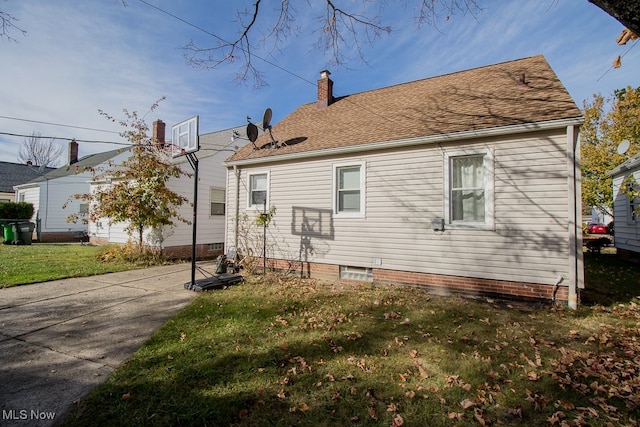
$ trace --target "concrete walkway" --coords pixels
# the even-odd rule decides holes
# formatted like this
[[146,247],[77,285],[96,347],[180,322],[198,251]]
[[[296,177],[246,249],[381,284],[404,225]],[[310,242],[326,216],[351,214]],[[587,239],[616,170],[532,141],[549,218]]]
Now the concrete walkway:
[[[183,284],[190,281],[190,264],[179,264],[83,278],[78,278],[0,289],[0,426],[50,426],[61,422],[75,406],[74,402],[86,395],[92,388],[106,380],[108,376],[137,350],[163,323],[176,314],[196,296],[195,292],[184,289]],[[196,279],[203,277],[198,273]]]

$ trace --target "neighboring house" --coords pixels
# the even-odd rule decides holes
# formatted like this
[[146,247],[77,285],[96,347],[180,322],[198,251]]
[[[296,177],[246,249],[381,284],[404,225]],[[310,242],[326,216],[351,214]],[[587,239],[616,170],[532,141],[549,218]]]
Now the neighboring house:
[[577,306],[577,288],[584,287],[583,271],[578,130],[583,120],[581,112],[542,55],[334,98],[328,71],[320,73],[317,102],[302,105],[276,125],[265,133],[227,159],[227,247],[243,250],[237,217],[258,215],[266,206],[277,208],[267,234],[267,254],[270,264],[313,277],[339,278],[421,285],[443,293],[455,292],[562,301]]
[[[623,185],[633,185],[637,191],[640,181],[640,154],[637,154],[607,174],[613,177],[614,213],[614,244],[617,250],[617,255],[623,258],[640,260],[640,215],[637,211],[640,206],[640,199],[628,197],[623,191]],[[628,177],[634,177],[635,184],[624,181]]]
[[[87,230],[87,225],[81,221],[74,223],[67,222],[67,217],[73,213],[86,213],[88,206],[80,201],[72,199],[72,195],[85,193],[89,192],[89,181],[92,175],[90,170],[109,161],[118,161],[118,157],[127,153],[121,149],[92,155],[78,159],[78,147],[77,142],[73,141],[69,143],[69,164],[37,177],[26,183],[14,186],[16,193],[16,200],[28,202],[34,204],[34,216],[32,220],[36,225],[36,233],[38,242],[60,242],[78,240]],[[69,201],[66,208],[62,207]]]
[[[233,128],[199,136],[200,149],[195,153],[199,164],[196,254],[196,258],[208,258],[216,256],[224,252],[225,221],[226,206],[225,208],[226,171],[223,162],[233,150],[231,136],[242,128]],[[145,242],[154,246],[162,247],[165,255],[169,257],[190,258],[193,240],[192,225],[175,220],[173,227],[166,226],[161,230],[147,230],[142,234]],[[178,210],[181,217],[189,221],[193,220],[194,171],[185,156],[173,159],[185,172],[191,175],[169,180],[167,187],[188,199]],[[122,222],[111,223],[107,217],[96,222],[89,222],[89,231],[91,242],[125,244],[130,240],[137,240],[137,236],[131,236],[125,229],[128,223]],[[153,138],[160,143],[165,143],[165,124],[158,119],[153,125]],[[104,181],[96,181],[91,183],[92,188],[103,185],[109,185]]]
[[23,184],[51,171],[55,170],[55,168],[45,167],[40,167],[27,164],[20,164],[0,161],[0,202],[16,202],[15,191],[13,186]]

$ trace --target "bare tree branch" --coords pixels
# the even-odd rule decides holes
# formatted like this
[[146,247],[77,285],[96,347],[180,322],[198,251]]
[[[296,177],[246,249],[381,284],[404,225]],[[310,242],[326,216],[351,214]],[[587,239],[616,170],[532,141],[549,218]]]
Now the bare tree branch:
[[31,162],[34,166],[53,167],[59,166],[60,162],[60,157],[63,152],[63,147],[55,143],[55,138],[49,138],[45,140],[40,133],[33,132],[31,136],[23,140],[23,144],[20,148],[19,153],[19,159],[25,163]]
[[0,11],[0,39],[5,38],[9,41],[17,42],[17,40],[10,35],[11,30],[16,30],[24,36],[27,32],[19,27],[14,23],[19,20],[12,15],[6,12]]
[[[231,42],[211,33],[217,40],[215,46],[205,47],[196,44],[193,40],[182,48],[187,63],[195,68],[214,69],[223,65],[236,64],[241,67],[236,76],[236,80],[241,82],[251,78],[258,87],[266,84],[264,78],[255,63],[258,59],[267,62],[274,52],[279,52],[287,39],[296,35],[301,31],[301,27],[294,27],[296,12],[289,0],[279,0],[273,23],[261,26],[268,29],[261,38],[255,34],[259,32],[257,23],[265,14],[261,8],[262,0],[254,0],[251,8],[238,13],[239,35]],[[330,63],[342,67],[354,56],[366,63],[364,45],[370,45],[383,36],[391,33],[392,28],[382,23],[380,15],[388,2],[377,0],[361,0],[357,2],[349,2],[349,9],[340,6],[337,0],[324,0],[325,12],[315,19],[316,24],[306,31],[319,36],[315,46],[328,54]],[[416,15],[415,20],[419,26],[425,24],[433,26],[444,16],[449,17],[457,13],[473,13],[479,10],[478,0],[448,0],[444,2],[437,0],[406,0],[404,7],[411,3],[415,6]],[[311,0],[307,0],[307,5],[312,8]],[[254,39],[258,40],[258,44],[254,44]],[[377,7],[379,11],[371,11]]]

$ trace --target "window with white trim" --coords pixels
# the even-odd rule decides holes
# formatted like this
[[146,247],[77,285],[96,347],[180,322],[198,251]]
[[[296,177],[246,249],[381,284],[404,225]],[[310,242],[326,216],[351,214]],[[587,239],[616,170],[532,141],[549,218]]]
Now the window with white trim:
[[364,206],[365,194],[364,163],[353,163],[355,164],[334,165],[333,184],[334,191],[333,200],[333,212],[335,216],[356,217],[362,217],[365,211]]
[[216,216],[225,215],[225,189],[223,188],[210,187],[210,216]]
[[638,189],[632,182],[627,182],[627,197],[629,201],[628,208],[627,223],[635,223],[638,218],[638,212],[637,212],[639,205],[639,199],[634,197]]
[[493,228],[494,220],[493,189],[494,185],[493,168],[493,152],[487,148],[482,150],[467,150],[445,153],[445,215],[449,226],[456,226],[474,228]]
[[269,207],[268,191],[269,174],[265,172],[263,173],[254,173],[248,175],[248,182],[249,186],[248,191],[248,195],[247,208],[262,209],[265,205]]

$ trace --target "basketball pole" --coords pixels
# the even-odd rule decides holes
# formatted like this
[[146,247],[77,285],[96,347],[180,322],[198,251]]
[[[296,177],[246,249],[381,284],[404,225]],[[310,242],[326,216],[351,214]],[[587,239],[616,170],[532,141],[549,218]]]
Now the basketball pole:
[[194,171],[194,185],[193,208],[192,231],[192,242],[191,265],[191,286],[194,287],[195,283],[196,259],[196,249],[197,227],[197,210],[198,188],[198,179],[199,161],[194,152],[190,153],[186,153],[186,157]]

